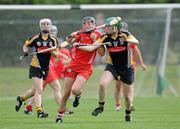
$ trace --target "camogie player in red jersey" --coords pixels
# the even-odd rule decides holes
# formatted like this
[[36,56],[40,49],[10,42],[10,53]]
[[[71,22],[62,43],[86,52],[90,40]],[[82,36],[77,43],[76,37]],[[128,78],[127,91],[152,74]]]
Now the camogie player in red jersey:
[[[79,105],[79,101],[82,90],[86,82],[89,78],[91,75],[93,70],[93,66],[94,60],[96,56],[96,51],[89,52],[85,51],[82,50],[77,47],[73,47],[70,51],[71,59],[70,65],[67,67],[65,72],[64,95],[63,95],[61,104],[58,110],[57,118],[56,119],[56,123],[60,123],[63,121],[64,113],[66,109],[67,100],[70,97],[71,91],[74,96],[75,94],[75,99],[73,102],[73,107],[77,107]],[[100,38],[101,34],[95,30],[93,31],[76,35],[76,33],[72,33],[72,38],[68,39],[67,41],[70,43],[75,43],[91,45],[94,42],[99,38]],[[95,19],[92,17],[87,16],[82,19],[82,31],[88,30],[94,28],[95,28]]]

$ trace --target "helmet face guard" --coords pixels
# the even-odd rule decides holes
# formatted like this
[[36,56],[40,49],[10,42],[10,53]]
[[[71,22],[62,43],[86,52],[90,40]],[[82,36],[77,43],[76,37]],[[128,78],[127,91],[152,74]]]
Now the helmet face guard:
[[120,27],[120,25],[121,17],[111,17],[105,20],[105,30],[106,34],[111,35],[112,35],[118,32]]
[[96,27],[95,23],[95,19],[93,17],[87,16],[85,17],[83,17],[82,20],[82,29],[85,30],[91,29]]
[[45,33],[49,33],[51,29],[52,25],[52,24],[51,20],[47,18],[44,18],[40,20],[39,24],[41,32]]
[[90,22],[95,24],[95,19],[93,17],[87,16],[85,17],[83,17],[82,20],[82,24],[87,23],[85,22]]
[[115,30],[115,28],[118,29],[120,28],[121,17],[111,17],[107,19],[106,18],[105,25],[106,26],[110,26],[114,27]]
[[120,30],[123,31],[128,31],[128,24],[125,22],[121,22],[120,25]]

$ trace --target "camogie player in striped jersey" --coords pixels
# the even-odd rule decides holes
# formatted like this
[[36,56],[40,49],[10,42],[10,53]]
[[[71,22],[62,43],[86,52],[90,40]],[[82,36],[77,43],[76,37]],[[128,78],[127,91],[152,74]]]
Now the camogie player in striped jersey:
[[[136,61],[134,57],[136,56],[138,60],[143,71],[147,69],[147,67],[144,63],[141,52],[138,46],[138,45],[133,44],[129,44],[129,47],[132,52],[132,57],[134,72],[135,75],[134,76],[136,79]],[[121,107],[121,103],[120,99],[121,95],[121,81],[117,80],[115,82],[115,89],[114,93],[115,101],[115,109],[116,111],[120,111]],[[130,35],[132,34],[128,32],[128,24],[125,22],[121,22],[120,25],[120,29],[119,31],[123,33],[128,33],[126,34]],[[133,111],[136,109],[132,106],[134,105],[131,106],[131,111]],[[107,65],[109,61],[108,61],[110,57],[108,57],[107,60]]]
[[[51,55],[50,62],[48,75],[47,77],[43,84],[43,90],[45,90],[46,86],[48,86],[49,85],[53,90],[55,100],[58,106],[60,105],[62,96],[61,93],[61,85],[59,81],[59,79],[64,80],[64,71],[67,66],[68,65],[70,61],[70,57],[69,50],[65,48],[60,48],[58,53],[58,57],[56,58],[55,58],[52,56]],[[32,114],[32,108],[34,97],[30,98],[28,103],[25,107],[24,112],[26,114]],[[57,36],[58,30],[56,26],[54,25],[52,25],[51,32],[53,35]],[[67,114],[71,114],[74,112],[68,109],[67,109],[65,113]]]
[[[58,56],[58,52],[55,50],[53,51],[45,52],[43,53],[39,53],[35,55],[33,55],[30,66],[29,73],[29,78],[32,79],[32,89],[30,89],[27,91],[22,95],[17,97],[17,102],[15,108],[16,112],[17,110],[18,112],[21,107],[23,102],[29,98],[31,98],[33,95],[36,108],[37,116],[39,118],[45,118],[49,115],[43,110],[41,102],[41,96],[43,89],[43,83],[45,79],[46,79],[48,75],[50,59],[51,55],[56,57]],[[39,23],[40,29],[41,32],[25,41],[23,48],[23,51],[27,56],[29,48],[30,47],[36,52],[47,49],[53,47],[57,47],[58,40],[56,36],[50,34],[50,32],[52,24],[51,20],[47,18],[42,18]]]

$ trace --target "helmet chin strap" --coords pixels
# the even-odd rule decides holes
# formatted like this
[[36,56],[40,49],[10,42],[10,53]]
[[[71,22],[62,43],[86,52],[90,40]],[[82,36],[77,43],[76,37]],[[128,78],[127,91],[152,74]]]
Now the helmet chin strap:
[[46,34],[50,32],[47,30],[42,30],[42,33]]

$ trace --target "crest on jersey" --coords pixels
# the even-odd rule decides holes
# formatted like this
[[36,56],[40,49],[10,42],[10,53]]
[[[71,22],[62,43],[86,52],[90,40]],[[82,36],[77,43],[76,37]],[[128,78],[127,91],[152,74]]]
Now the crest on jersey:
[[114,41],[113,43],[114,47],[117,47],[119,42],[118,41]]
[[67,72],[71,72],[72,71],[70,67],[69,69],[68,67]]
[[123,45],[124,43],[124,39],[123,41],[120,37],[119,39],[120,45]]
[[42,43],[38,41],[37,44],[37,46],[41,46],[42,44]]
[[83,41],[85,38],[83,35],[80,39],[80,41]]
[[46,47],[47,46],[47,42],[43,41],[43,46]]
[[49,42],[49,46],[53,47],[51,46],[53,46],[53,42]]

